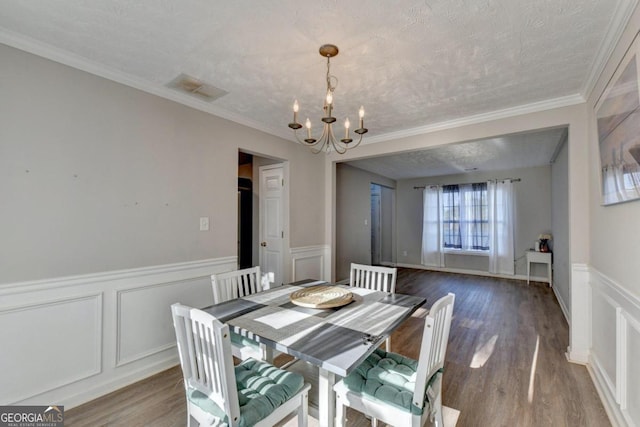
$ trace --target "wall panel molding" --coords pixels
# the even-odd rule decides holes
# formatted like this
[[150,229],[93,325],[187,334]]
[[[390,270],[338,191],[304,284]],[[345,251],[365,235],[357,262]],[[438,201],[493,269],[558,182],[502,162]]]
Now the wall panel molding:
[[[0,404],[32,405],[54,402],[64,405],[69,409],[176,365],[178,361],[169,305],[175,301],[201,308],[213,303],[210,274],[237,269],[237,257],[220,258],[140,268],[0,285],[0,338],[16,343],[12,352],[0,352],[0,366],[13,368],[0,373]],[[47,340],[49,333],[64,335],[64,344],[54,348],[50,354],[45,351],[36,351],[34,338]],[[10,377],[15,370],[20,379]],[[46,373],[38,370],[47,369]]]
[[290,252],[291,262],[291,272],[292,282],[303,279],[310,278],[318,280],[330,280],[330,275],[326,272],[330,265],[327,261],[329,257],[329,245],[318,245],[316,246],[311,246],[291,248]]
[[[100,374],[102,370],[102,324],[103,292],[76,295],[0,308],[0,339],[4,346],[13,350],[0,355],[0,364],[3,368],[3,386],[0,392],[0,402],[15,403],[34,395],[57,389]],[[6,387],[11,383],[15,387]]]
[[[117,305],[117,349],[115,365],[120,366],[140,360],[176,347],[175,338],[171,321],[170,310],[170,304],[177,302],[194,307],[201,308],[213,304],[210,275],[179,281],[167,282],[125,289],[116,291]],[[139,321],[141,310],[145,309],[143,322]]]
[[[640,367],[637,362],[637,358],[640,353],[640,299],[626,290],[623,286],[595,269],[591,268],[589,281],[591,292],[591,302],[590,311],[593,323],[591,333],[592,344],[589,356],[589,370],[597,390],[614,425],[627,426],[640,426],[640,410],[632,399],[640,394]],[[599,317],[603,307],[610,307],[614,316]],[[615,363],[615,378],[607,373],[607,364]],[[616,342],[613,345],[608,341],[612,339]],[[611,318],[614,322],[607,322],[607,318]]]

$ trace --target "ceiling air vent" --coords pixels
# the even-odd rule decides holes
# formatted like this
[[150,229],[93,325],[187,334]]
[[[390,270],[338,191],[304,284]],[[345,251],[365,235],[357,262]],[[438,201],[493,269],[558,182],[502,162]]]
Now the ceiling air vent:
[[193,77],[184,74],[180,74],[166,86],[196,97],[205,101],[211,102],[227,94],[228,92],[213,86]]

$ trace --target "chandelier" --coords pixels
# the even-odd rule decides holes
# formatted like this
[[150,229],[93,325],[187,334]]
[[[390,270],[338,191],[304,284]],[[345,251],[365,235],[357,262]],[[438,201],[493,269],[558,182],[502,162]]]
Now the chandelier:
[[344,154],[349,149],[357,147],[362,140],[364,134],[368,132],[368,129],[364,128],[364,108],[361,106],[359,110],[359,127],[353,131],[359,135],[357,142],[350,146],[353,140],[350,136],[350,120],[346,118],[344,124],[345,129],[344,134],[344,138],[338,139],[335,134],[333,128],[333,124],[337,119],[333,116],[334,100],[333,93],[337,86],[338,80],[336,77],[330,74],[330,59],[339,53],[338,47],[330,44],[324,44],[319,49],[320,55],[327,58],[327,66],[326,81],[327,89],[323,107],[324,115],[321,119],[323,128],[321,136],[317,139],[312,137],[311,126],[311,122],[308,117],[305,122],[306,132],[306,137],[302,141],[298,134],[298,130],[302,128],[302,124],[298,123],[298,117],[299,106],[297,100],[293,104],[293,122],[288,124],[289,128],[293,129],[296,138],[300,143],[308,146],[316,154],[324,150],[328,153],[333,150],[340,154]]

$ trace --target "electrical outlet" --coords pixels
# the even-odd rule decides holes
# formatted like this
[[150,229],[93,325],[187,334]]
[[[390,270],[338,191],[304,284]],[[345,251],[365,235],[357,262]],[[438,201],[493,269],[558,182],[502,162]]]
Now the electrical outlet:
[[200,227],[200,231],[208,231],[209,229],[209,217],[200,217],[200,223],[199,221]]
[[408,257],[408,253],[406,250],[402,252],[402,255],[406,257],[407,255]]

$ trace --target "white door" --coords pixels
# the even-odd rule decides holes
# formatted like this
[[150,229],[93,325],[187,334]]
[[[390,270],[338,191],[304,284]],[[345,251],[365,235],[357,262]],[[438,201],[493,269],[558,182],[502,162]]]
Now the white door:
[[283,195],[284,177],[282,165],[272,165],[260,167],[259,203],[260,207],[260,248],[259,255],[262,274],[269,274],[270,281],[277,286],[283,283],[283,256],[284,226]]

